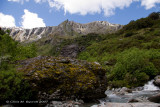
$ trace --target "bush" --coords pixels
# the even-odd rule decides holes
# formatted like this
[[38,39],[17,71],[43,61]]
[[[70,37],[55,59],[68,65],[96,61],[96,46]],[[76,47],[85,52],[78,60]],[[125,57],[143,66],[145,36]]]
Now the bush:
[[35,57],[37,54],[37,49],[35,45],[36,44],[32,44],[25,46],[24,46],[12,39],[9,35],[10,34],[1,30],[0,31],[0,58],[7,57],[5,56],[10,56],[10,58],[12,61],[25,59],[28,58]]
[[6,103],[2,101],[11,100],[28,100],[33,98],[32,94],[32,90],[30,86],[29,82],[24,79],[23,74],[16,71],[15,61],[24,59],[29,58],[36,56],[36,48],[34,44],[32,44],[27,46],[23,46],[19,43],[13,40],[9,35],[9,31],[5,32],[0,29],[0,102],[1,100],[0,104],[4,103]]
[[31,58],[37,56],[37,49],[35,44],[30,44],[26,46],[21,45],[17,45],[17,48],[16,53],[12,54],[14,60],[22,60],[27,58]]
[[130,31],[130,32],[125,33],[124,37],[129,37],[133,35],[134,33]]
[[26,80],[25,81],[22,74],[17,72],[16,71],[11,65],[6,65],[11,69],[6,70],[2,70],[2,66],[0,72],[0,101],[2,101],[1,103],[6,103],[3,101],[9,100],[27,100],[32,99],[33,95],[32,97],[32,93],[31,88],[29,84]]
[[160,31],[158,30],[160,29],[156,30],[153,32],[153,36],[160,36]]
[[159,19],[160,15],[160,13],[158,12],[154,12],[152,13],[147,17],[150,18],[153,20],[155,20]]
[[123,29],[121,29],[125,31],[126,30],[139,30],[139,29],[151,27],[153,24],[153,20],[150,18],[140,18],[142,19],[138,19],[137,21],[131,21],[129,24],[125,25]]
[[132,48],[127,50],[126,50],[118,55],[117,56],[117,62],[114,67],[112,71],[111,70],[112,75],[110,79],[113,81],[117,80],[120,81],[126,81],[127,87],[134,87],[142,85],[147,81],[150,79],[148,78],[152,78],[159,73],[158,72],[158,71],[153,64],[149,61],[150,55],[145,53],[148,52],[144,50],[140,50],[136,48]]

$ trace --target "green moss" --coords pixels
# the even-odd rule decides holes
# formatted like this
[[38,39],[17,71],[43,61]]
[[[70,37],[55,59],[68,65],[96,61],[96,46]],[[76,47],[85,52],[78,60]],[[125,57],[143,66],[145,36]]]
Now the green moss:
[[[102,86],[104,89],[104,86],[101,85],[103,84],[107,85],[106,84],[106,80],[104,80],[105,74],[106,72],[101,66],[94,63],[89,63],[85,61],[75,60],[67,58],[59,57],[42,57],[39,59],[29,59],[33,61],[29,61],[30,63],[24,68],[19,70],[22,72],[25,72],[26,74],[30,73],[31,75],[28,77],[26,77],[28,80],[33,81],[36,86],[34,88],[39,91],[46,92],[50,94],[53,93],[58,90],[62,90],[61,91],[65,96],[69,96],[73,95],[77,97],[80,96],[80,93],[88,94],[87,93],[89,90],[90,92],[95,91],[90,89],[95,89],[95,87],[100,87]],[[104,81],[104,83],[102,82],[100,81]]]

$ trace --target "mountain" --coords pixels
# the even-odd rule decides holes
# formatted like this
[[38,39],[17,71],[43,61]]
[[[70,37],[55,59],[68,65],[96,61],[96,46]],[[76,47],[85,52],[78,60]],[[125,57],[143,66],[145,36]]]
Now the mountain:
[[[41,38],[34,42],[26,44],[17,42],[8,35],[8,31],[6,32],[0,29],[0,90],[4,91],[0,95],[0,105],[3,100],[5,105],[7,100],[18,101],[21,99],[24,101],[42,101],[46,98],[46,101],[58,101],[62,100],[71,102],[74,99],[83,100],[87,102],[93,99],[102,98],[106,89],[125,87],[135,89],[134,87],[144,86],[147,81],[154,79],[155,76],[160,75],[160,13],[152,13],[147,17],[132,21],[116,32],[108,34],[103,34],[103,29],[96,30],[95,32],[101,31],[101,34],[92,33],[88,33],[92,27],[98,26],[99,22],[92,22],[92,25],[86,24],[91,27],[87,28],[85,24],[83,24],[87,30],[86,35],[80,35],[84,33],[76,33],[76,24],[72,24],[68,20],[56,27],[53,27],[54,33],[47,33]],[[35,34],[42,35],[35,27]],[[15,31],[24,31],[20,28],[14,28]],[[128,88],[126,92],[132,92]],[[32,32],[26,31],[32,34]]]
[[149,80],[152,79],[157,75],[160,75],[160,17],[159,13],[151,13],[148,17],[139,19],[134,21],[132,21],[121,29],[114,33],[108,34],[98,34],[92,33],[85,35],[76,37],[76,36],[72,38],[71,36],[67,38],[66,37],[52,36],[52,35],[37,41],[38,51],[40,55],[59,56],[74,58],[82,60],[86,60],[90,62],[97,62],[101,64],[105,68],[109,71],[106,75],[109,81],[108,84],[112,87],[130,87],[128,88],[142,86]]
[[1,28],[4,30],[9,29],[11,31],[10,36],[14,39],[21,42],[28,41],[35,41],[41,38],[49,35],[50,34],[61,36],[68,36],[85,35],[91,33],[103,34],[110,33],[114,32],[122,28],[124,26],[117,24],[112,24],[108,22],[104,21],[97,21],[85,24],[75,23],[77,22],[71,21],[66,20],[57,26],[45,27],[41,27],[30,29],[25,29],[16,27],[10,28]]

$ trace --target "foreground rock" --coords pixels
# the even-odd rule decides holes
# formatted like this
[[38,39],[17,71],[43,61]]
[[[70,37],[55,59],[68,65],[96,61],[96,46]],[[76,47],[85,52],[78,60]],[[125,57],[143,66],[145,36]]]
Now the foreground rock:
[[44,107],[80,107],[78,106],[84,103],[84,102],[80,100],[78,101],[52,101],[48,104]]
[[157,103],[160,103],[160,94],[158,94],[154,96],[148,98],[149,101]]
[[93,100],[106,97],[104,93],[105,93],[107,83],[105,74],[106,72],[99,64],[86,62],[87,61],[83,61],[67,58],[57,57],[59,58],[53,57],[43,56],[41,56],[37,57],[18,62],[22,66],[17,70],[25,73],[25,78],[29,80],[31,83],[34,90],[38,92],[38,99],[43,100],[50,100],[48,101],[58,100],[62,101],[69,100],[81,99],[87,102],[89,101],[93,101]]
[[154,103],[105,103],[105,104],[97,106],[98,107],[159,107],[160,105],[160,104]]
[[128,103],[137,103],[135,102],[143,103],[141,102],[145,103],[143,102],[148,102],[150,101],[146,98],[142,96],[143,97],[134,98],[129,100]]
[[155,77],[154,83],[156,86],[160,87],[160,75],[159,75]]

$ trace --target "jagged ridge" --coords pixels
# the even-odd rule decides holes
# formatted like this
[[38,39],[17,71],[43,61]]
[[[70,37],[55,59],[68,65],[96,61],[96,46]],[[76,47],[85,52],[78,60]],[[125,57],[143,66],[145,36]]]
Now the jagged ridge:
[[49,35],[50,34],[62,36],[70,36],[81,35],[85,35],[91,33],[95,33],[102,34],[111,33],[116,31],[123,27],[122,25],[116,24],[112,24],[108,22],[104,21],[97,21],[85,24],[75,23],[77,22],[71,21],[66,20],[57,26],[45,27],[40,27],[31,29],[15,28],[2,28],[3,30],[10,29],[11,32],[10,35],[14,39],[21,42],[28,41],[35,41],[41,38]]

